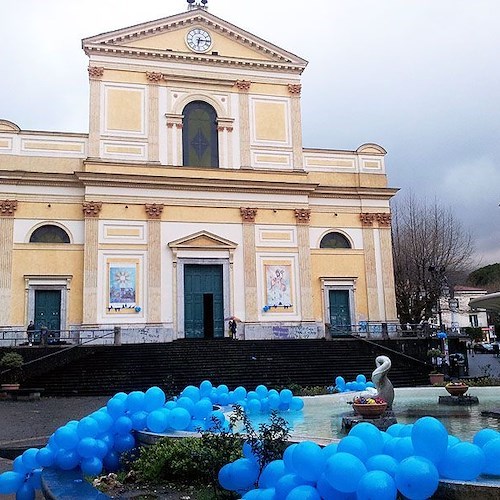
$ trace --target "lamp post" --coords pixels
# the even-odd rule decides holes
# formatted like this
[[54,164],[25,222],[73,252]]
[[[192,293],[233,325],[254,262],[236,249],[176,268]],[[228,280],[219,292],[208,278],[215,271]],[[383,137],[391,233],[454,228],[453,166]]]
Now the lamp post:
[[449,365],[449,353],[447,337],[445,326],[444,326],[442,317],[441,298],[444,295],[447,299],[450,295],[450,288],[445,273],[445,266],[437,266],[431,265],[428,269],[432,277],[434,288],[437,292],[437,311],[439,323],[439,330],[438,335],[446,361]]

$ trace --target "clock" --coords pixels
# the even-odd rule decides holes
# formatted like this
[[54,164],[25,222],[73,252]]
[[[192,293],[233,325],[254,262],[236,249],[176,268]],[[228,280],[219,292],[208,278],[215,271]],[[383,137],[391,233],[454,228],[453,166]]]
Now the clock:
[[194,28],[187,33],[186,38],[186,43],[193,51],[202,53],[207,51],[211,47],[212,43],[211,35],[203,29],[199,28]]

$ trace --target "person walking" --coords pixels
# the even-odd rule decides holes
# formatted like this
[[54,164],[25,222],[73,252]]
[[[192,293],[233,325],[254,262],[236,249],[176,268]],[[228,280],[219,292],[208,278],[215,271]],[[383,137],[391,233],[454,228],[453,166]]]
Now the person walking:
[[34,337],[35,325],[33,321],[31,320],[28,325],[26,331],[26,332],[28,339],[28,345],[31,346],[33,345]]

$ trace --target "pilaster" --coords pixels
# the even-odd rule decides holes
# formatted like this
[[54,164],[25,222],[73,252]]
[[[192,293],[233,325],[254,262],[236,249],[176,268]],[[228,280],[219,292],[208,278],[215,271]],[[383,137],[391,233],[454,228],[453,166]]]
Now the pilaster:
[[148,141],[148,154],[150,162],[159,162],[159,82],[163,79],[163,75],[161,73],[147,72],[146,75],[149,85],[149,98]]
[[381,316],[380,309],[377,276],[377,267],[376,250],[374,224],[377,219],[377,214],[373,213],[361,213],[360,218],[362,225],[363,244],[364,252],[367,296],[368,318],[369,321],[380,321],[386,319]]
[[256,262],[255,239],[255,219],[257,212],[257,208],[240,208],[243,225],[243,248],[244,270],[244,281],[245,309],[246,313],[245,322],[258,322],[257,293],[257,279]]
[[251,166],[250,143],[250,123],[249,100],[249,93],[251,82],[243,80],[238,80],[235,84],[239,92],[239,114],[240,136],[241,166],[246,167]]
[[164,206],[159,204],[146,204],[145,208],[148,220],[148,310],[147,319],[148,323],[153,323],[157,324],[161,323],[161,219]]
[[299,291],[301,299],[301,316],[303,321],[314,321],[313,312],[311,259],[310,252],[310,245],[309,228],[311,209],[295,209],[295,215],[297,223],[297,236],[298,250],[299,272]]
[[98,308],[97,299],[98,271],[98,242],[99,214],[102,208],[102,203],[98,202],[83,202],[82,208],[85,221],[84,269],[83,284],[83,324],[88,325],[93,325],[97,323],[97,312]]
[[0,204],[0,300],[1,307],[0,308],[0,326],[6,326],[10,325],[10,317],[12,294],[12,268],[13,248],[14,226],[14,216],[18,202],[14,200],[1,200]]
[[301,92],[301,84],[289,84],[288,87],[289,94],[291,95],[291,114],[292,134],[293,156],[293,166],[294,170],[303,170],[303,158],[302,135],[300,98]]
[[104,68],[100,67],[90,66],[88,67],[89,81],[89,131],[88,156],[92,158],[96,158],[100,157],[100,131],[101,99],[101,79],[104,73]]

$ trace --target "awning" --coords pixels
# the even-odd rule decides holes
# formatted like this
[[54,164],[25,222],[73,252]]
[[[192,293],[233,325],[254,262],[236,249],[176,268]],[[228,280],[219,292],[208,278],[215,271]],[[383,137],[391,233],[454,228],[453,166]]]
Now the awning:
[[477,298],[471,299],[469,302],[469,307],[474,308],[481,308],[494,311],[500,311],[500,292],[494,292],[496,293],[487,294]]

